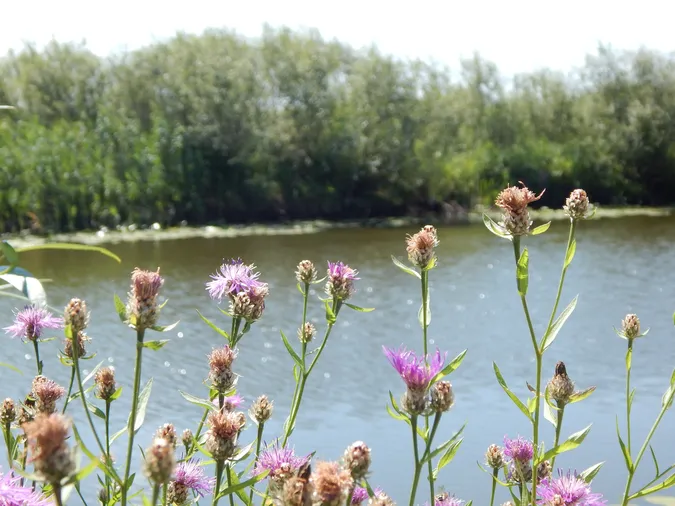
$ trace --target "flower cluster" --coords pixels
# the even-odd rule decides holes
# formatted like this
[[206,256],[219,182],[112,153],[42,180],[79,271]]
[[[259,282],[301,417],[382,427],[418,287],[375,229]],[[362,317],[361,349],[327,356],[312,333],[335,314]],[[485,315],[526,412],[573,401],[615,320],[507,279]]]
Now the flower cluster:
[[355,292],[354,281],[361,279],[357,277],[358,271],[339,261],[340,262],[328,262],[328,268],[327,272],[328,278],[326,283],[325,292],[336,301],[347,301]]
[[255,264],[247,265],[240,259],[232,259],[221,266],[215,275],[211,275],[212,280],[205,285],[212,299],[219,301],[226,297],[230,300],[230,312],[233,316],[242,318],[250,322],[260,319],[265,308],[265,299],[269,292],[268,284],[259,281],[259,273],[255,271]]

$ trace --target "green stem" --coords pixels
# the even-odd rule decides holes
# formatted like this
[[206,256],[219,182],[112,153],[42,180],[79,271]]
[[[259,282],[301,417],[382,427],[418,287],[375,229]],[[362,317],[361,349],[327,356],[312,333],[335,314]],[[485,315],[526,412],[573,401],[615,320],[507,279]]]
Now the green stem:
[[158,501],[160,488],[158,484],[153,485],[152,502],[152,506],[156,506]]
[[220,488],[222,479],[223,461],[216,461],[216,483],[213,495],[212,506],[217,506],[219,499]]
[[163,486],[162,497],[162,505],[164,506],[168,505],[167,504],[168,484],[165,483]]
[[[228,463],[225,467],[226,468],[227,480],[227,484],[229,490],[232,487],[231,474],[231,469]],[[234,502],[233,493],[230,492],[229,496],[229,500],[230,506],[234,506]]]
[[37,369],[37,373],[38,375],[42,375],[42,364],[40,359],[39,348],[38,340],[34,338],[33,342],[36,359]]
[[13,469],[13,461],[12,454],[10,446],[11,437],[11,423],[6,423],[3,427],[3,434],[7,450],[8,463],[10,470]]
[[[260,452],[262,439],[264,428],[264,421],[263,423],[259,423],[257,431],[256,444],[255,456],[254,465],[257,460]],[[251,488],[249,496],[249,504],[253,504],[252,501],[253,498],[255,485],[254,484]]]
[[[106,462],[111,462],[110,453],[110,413],[111,401],[106,399],[105,404],[105,448],[106,450],[105,454]],[[110,478],[106,472],[106,479],[105,479],[107,495],[109,499],[112,495],[112,491],[110,482]]]
[[565,278],[567,270],[569,266],[567,263],[567,254],[573,241],[574,241],[576,226],[576,220],[571,220],[566,251],[558,287],[556,297],[547,328],[547,332],[549,331],[554,321],[561,296]]
[[628,339],[628,346],[626,360],[626,412],[627,434],[627,449],[629,456],[632,456],[631,451],[631,411],[630,388],[630,383],[632,359],[632,353],[633,339]]
[[491,493],[490,506],[494,505],[495,494],[496,490],[497,480],[499,469],[497,468],[493,470],[492,482],[491,489]]
[[53,489],[53,493],[55,500],[55,502],[56,506],[63,506],[61,494],[61,486],[57,484],[52,484]]
[[414,474],[410,498],[409,506],[414,506],[417,490],[419,480],[421,472],[421,467],[419,457],[417,435],[417,415],[411,415],[411,423],[413,443],[414,463]]
[[132,405],[128,428],[128,444],[124,477],[121,486],[121,506],[126,506],[129,485],[128,482],[130,474],[133,449],[133,445],[135,433],[135,427],[138,404],[138,400],[141,378],[142,356],[144,333],[144,328],[137,328],[137,335],[135,370],[132,398]]
[[[558,410],[556,414],[557,419],[555,431],[555,436],[553,448],[558,447],[561,432],[561,428],[563,420],[565,406],[566,405],[562,404],[557,406]],[[551,460],[551,470],[556,469],[554,468],[556,456],[554,455]]]
[[[427,331],[429,323],[427,317],[428,305],[429,301],[428,294],[428,270],[422,270],[420,275],[421,279],[422,301],[422,309],[423,345],[423,351],[425,358],[425,362],[427,361],[428,347],[428,336]],[[430,491],[430,504],[434,504],[435,500],[434,480],[433,475],[433,469],[431,459],[427,463],[428,476]],[[428,435],[429,429],[429,417],[425,415],[425,430]]]
[[75,374],[75,369],[74,364],[71,368],[71,373],[69,385],[66,397],[65,398],[64,405],[62,410],[62,414],[65,414],[65,412],[69,403],[73,385],[74,385]]

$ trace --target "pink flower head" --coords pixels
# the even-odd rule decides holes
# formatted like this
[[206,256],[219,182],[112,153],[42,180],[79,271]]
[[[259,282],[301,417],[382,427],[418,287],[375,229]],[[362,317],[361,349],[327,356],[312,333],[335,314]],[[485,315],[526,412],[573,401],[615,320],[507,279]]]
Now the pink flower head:
[[[227,411],[233,411],[243,404],[244,400],[240,395],[236,394],[231,396],[224,396],[223,409]],[[219,406],[219,401],[217,397],[213,402],[214,405],[217,409]]]
[[205,473],[203,467],[196,461],[191,459],[180,463],[176,466],[174,482],[194,492],[199,496],[205,496],[212,493],[215,482],[215,478],[209,478]]
[[13,325],[4,328],[5,332],[12,334],[13,337],[22,337],[28,341],[34,341],[40,338],[44,329],[58,329],[63,328],[64,322],[62,318],[54,317],[51,313],[44,309],[33,305],[28,305],[22,310],[15,313],[15,320]]
[[[359,505],[363,502],[369,500],[369,495],[367,489],[363,487],[356,485],[353,492],[351,504],[355,506]],[[384,491],[378,487],[373,490],[374,495],[376,497]]]
[[436,495],[434,502],[434,506],[462,506],[465,502],[453,496],[451,496],[445,492]]
[[20,484],[20,477],[10,473],[4,474],[0,473],[0,506],[50,506],[52,501],[46,498],[39,492],[33,491],[31,487],[22,487]]
[[328,295],[340,300],[346,300],[352,296],[356,290],[354,286],[354,281],[361,279],[357,277],[358,271],[341,262],[330,262],[329,260],[327,273],[328,277],[325,290]]
[[533,443],[519,436],[515,439],[509,439],[506,435],[504,438],[504,455],[519,463],[526,463],[533,459]]
[[429,386],[431,381],[443,368],[447,353],[443,354],[437,349],[435,354],[428,356],[423,356],[419,357],[411,350],[407,350],[403,347],[397,350],[387,348],[383,347],[384,352],[391,364],[399,374],[410,390],[425,391]]
[[559,477],[554,479],[546,478],[537,489],[540,498],[538,504],[542,505],[547,504],[552,504],[555,498],[560,497],[565,506],[598,506],[607,504],[607,501],[603,499],[601,494],[592,492],[589,484],[575,473],[568,472],[565,476],[559,469]]
[[231,259],[230,261],[223,264],[215,275],[211,275],[212,281],[206,283],[206,287],[212,299],[216,300],[220,300],[225,296],[232,297],[241,292],[251,292],[254,288],[259,288],[262,284],[258,279],[259,273],[254,271],[255,265],[245,265],[241,259]]
[[270,477],[274,477],[278,473],[287,473],[295,471],[308,462],[308,457],[302,457],[296,456],[293,449],[288,447],[280,447],[277,440],[274,445],[267,445],[260,453],[253,469],[252,473],[254,476],[259,474],[266,470],[270,470]]

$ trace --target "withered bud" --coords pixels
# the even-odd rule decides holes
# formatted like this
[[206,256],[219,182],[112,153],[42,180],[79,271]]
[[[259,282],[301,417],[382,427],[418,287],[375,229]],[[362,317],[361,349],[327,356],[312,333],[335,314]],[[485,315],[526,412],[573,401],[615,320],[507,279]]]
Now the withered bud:
[[249,322],[257,321],[261,318],[265,308],[265,298],[269,293],[269,289],[267,283],[263,283],[252,287],[248,292],[241,291],[232,297],[230,303],[230,312],[236,317],[242,318]]
[[432,225],[426,225],[416,234],[407,237],[406,244],[406,248],[410,262],[415,266],[423,270],[431,268],[435,265],[435,249],[438,245],[437,231]]
[[185,429],[182,434],[181,439],[183,444],[186,449],[188,452],[193,442],[193,436],[194,438],[192,431],[189,429]]
[[570,194],[563,207],[564,213],[573,220],[585,219],[588,215],[589,207],[589,200],[586,192],[582,189],[575,189]]
[[181,506],[187,504],[189,504],[188,500],[190,489],[183,483],[172,480],[169,484],[167,488],[167,504],[172,505],[177,505]]
[[229,390],[235,383],[236,376],[231,369],[232,364],[237,355],[237,351],[226,345],[222,348],[217,348],[213,350],[209,356],[209,368],[210,366],[209,377],[213,386],[219,393],[223,394]]
[[547,461],[541,462],[538,466],[538,471],[537,478],[539,482],[551,476],[552,467],[550,461],[546,460]]
[[430,408],[433,412],[440,413],[449,411],[454,404],[454,394],[451,383],[447,381],[438,381],[431,387],[431,395]]
[[36,473],[41,475],[51,484],[57,483],[75,470],[75,463],[72,453],[68,447],[66,441],[70,427],[68,420],[62,414],[54,413],[49,415],[41,413],[37,415],[34,421],[26,423],[22,427],[26,436],[31,457],[29,461],[33,463]]
[[96,396],[103,400],[110,401],[116,392],[117,390],[114,373],[114,369],[110,367],[103,367],[96,372],[94,379],[97,389]]
[[296,278],[300,283],[309,284],[313,283],[316,280],[318,272],[314,265],[311,261],[307,260],[302,260],[298,265],[296,272]]
[[160,289],[164,282],[159,269],[155,272],[143,270],[135,268],[131,276],[131,290],[128,295],[127,312],[127,320],[138,329],[145,329],[156,325],[159,317],[159,306],[157,300]]
[[628,314],[622,321],[622,332],[627,339],[634,339],[640,335],[640,321],[636,314]]
[[[91,339],[82,331],[78,331],[76,340],[77,344],[78,359],[86,355],[86,351],[85,344]],[[66,339],[64,345],[64,354],[68,357],[72,359],[74,350],[73,341],[74,339]]]
[[75,337],[86,328],[89,322],[89,311],[88,313],[86,302],[78,298],[72,298],[65,308],[64,315],[64,320],[66,325],[71,325],[72,333]]
[[495,444],[491,444],[488,448],[485,455],[487,464],[490,468],[495,469],[500,469],[504,464],[504,455],[501,447]]
[[40,375],[35,377],[32,383],[31,395],[36,399],[36,408],[39,413],[50,414],[56,412],[56,401],[62,398],[65,394],[65,389],[52,380],[49,379]]
[[556,401],[557,405],[561,408],[568,403],[570,398],[574,392],[575,387],[574,383],[567,374],[564,362],[561,361],[556,364],[555,373],[554,375],[548,383],[547,388],[551,398]]
[[528,234],[532,223],[529,217],[528,205],[532,202],[539,200],[545,191],[543,191],[537,196],[521,182],[522,188],[514,186],[508,187],[500,192],[495,201],[496,205],[503,209],[503,222],[501,224],[505,231],[514,236],[520,236]]
[[170,423],[167,423],[159,427],[154,436],[156,438],[162,438],[166,440],[173,449],[177,446],[177,434],[174,425]]
[[234,452],[238,435],[245,423],[245,417],[243,413],[235,412],[219,411],[210,413],[208,420],[210,428],[207,433],[206,444],[206,448],[212,455],[216,461],[223,461],[231,458]]
[[337,506],[346,502],[347,496],[353,488],[354,483],[350,472],[340,466],[335,462],[318,461],[316,467],[310,478],[313,486],[313,496],[314,502],[326,506]]
[[371,462],[371,450],[363,441],[356,441],[347,448],[344,454],[344,463],[346,468],[350,471],[352,477],[356,482],[362,479],[367,475]]
[[0,409],[0,422],[5,427],[9,425],[16,420],[16,409],[14,401],[10,398],[6,398],[3,402],[2,406]]
[[153,441],[152,445],[145,451],[145,460],[144,473],[148,479],[157,485],[163,485],[168,483],[176,465],[174,450],[171,444],[165,439],[161,437],[157,437]]
[[396,506],[396,503],[384,492],[378,492],[371,498],[369,498],[368,505],[371,506]]
[[412,415],[418,415],[424,412],[428,405],[428,399],[424,392],[416,390],[407,389],[401,400],[401,406],[406,412]]
[[310,506],[312,503],[313,487],[312,483],[305,478],[300,476],[291,476],[283,482],[283,486],[281,494],[281,499],[283,506]]
[[98,497],[99,501],[103,506],[107,506],[109,501],[108,491],[104,488],[100,488],[98,493]]
[[259,424],[265,423],[266,421],[270,419],[273,412],[273,401],[270,401],[266,395],[261,395],[253,402],[249,410],[249,414],[252,419]]
[[314,325],[310,322],[306,322],[298,331],[298,337],[301,343],[307,343],[311,342],[314,338],[316,334],[316,329]]
[[18,413],[17,422],[20,427],[27,423],[32,422],[35,418],[36,414],[34,406],[29,406],[24,404],[19,408]]

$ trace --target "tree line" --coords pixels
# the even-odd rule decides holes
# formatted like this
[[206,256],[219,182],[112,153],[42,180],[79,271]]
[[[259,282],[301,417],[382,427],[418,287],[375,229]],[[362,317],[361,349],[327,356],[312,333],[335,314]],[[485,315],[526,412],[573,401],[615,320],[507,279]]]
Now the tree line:
[[0,231],[16,231],[38,221],[46,231],[67,231],[125,224],[225,223],[295,219],[346,219],[403,215],[434,209],[442,202],[455,202],[466,207],[490,203],[505,184],[523,180],[534,189],[548,188],[540,204],[558,206],[572,187],[584,187],[595,202],[612,205],[667,205],[675,202],[675,57],[651,51],[618,52],[602,47],[579,70],[566,74],[543,70],[506,79],[494,64],[475,55],[454,71],[425,61],[402,61],[371,49],[358,50],[310,32],[265,28],[261,37],[252,41],[227,30],[209,30],[200,35],[177,34],[173,39],[127,53],[101,59],[82,45],[52,42],[41,50],[29,45],[0,59],[0,104],[16,105],[18,109],[0,113]]

